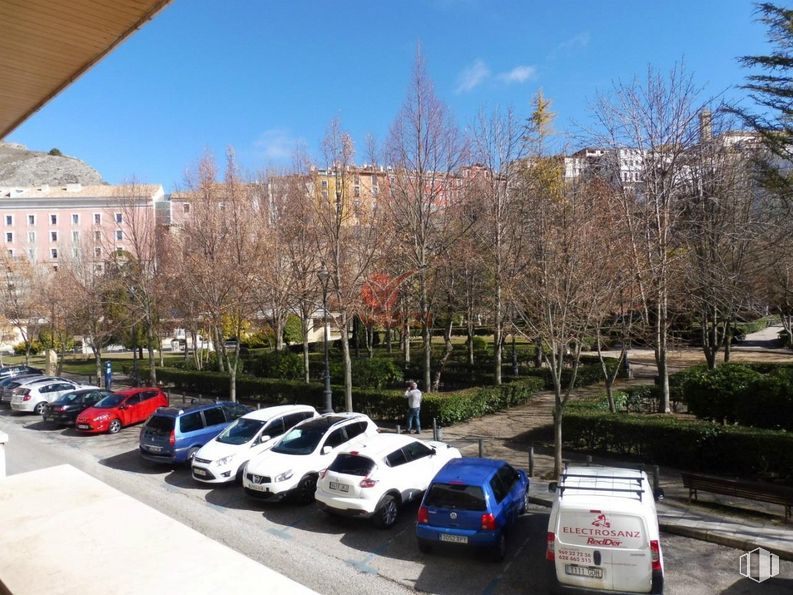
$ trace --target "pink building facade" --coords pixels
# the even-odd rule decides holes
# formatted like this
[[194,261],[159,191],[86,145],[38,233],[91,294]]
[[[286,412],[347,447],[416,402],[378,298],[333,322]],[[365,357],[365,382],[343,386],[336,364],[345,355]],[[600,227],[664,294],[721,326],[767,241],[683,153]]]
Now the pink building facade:
[[56,267],[71,258],[81,257],[93,260],[99,267],[115,253],[129,250],[134,226],[149,225],[154,229],[157,219],[157,213],[166,199],[162,185],[141,185],[127,186],[66,184],[61,186],[15,187],[0,187],[0,247],[2,254],[15,258],[26,258],[32,262]]

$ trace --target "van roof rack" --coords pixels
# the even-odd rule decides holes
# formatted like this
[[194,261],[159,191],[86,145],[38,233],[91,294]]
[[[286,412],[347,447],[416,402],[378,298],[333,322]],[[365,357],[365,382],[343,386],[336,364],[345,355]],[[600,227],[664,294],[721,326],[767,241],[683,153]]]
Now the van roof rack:
[[[636,494],[641,502],[645,491],[642,485],[644,477],[641,473],[635,476],[621,475],[610,475],[579,473],[569,473],[565,470],[560,479],[557,489],[561,498],[563,496],[565,489],[572,489],[585,491],[608,492],[615,492]],[[617,480],[629,483],[635,481],[637,482],[637,487],[604,487],[585,485],[566,485],[567,478],[573,478],[599,480]]]

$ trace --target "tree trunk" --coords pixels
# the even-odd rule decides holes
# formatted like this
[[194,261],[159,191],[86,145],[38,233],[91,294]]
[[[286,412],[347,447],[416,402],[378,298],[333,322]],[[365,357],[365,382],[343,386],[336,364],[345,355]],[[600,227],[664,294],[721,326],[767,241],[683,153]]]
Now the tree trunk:
[[392,354],[392,329],[390,325],[390,323],[386,328],[386,336],[387,352],[389,355]]
[[345,393],[344,398],[346,411],[353,412],[352,391],[351,366],[351,360],[348,331],[348,321],[346,315],[342,315],[340,329],[343,357],[344,381],[344,387]]
[[495,383],[496,387],[502,384],[502,314],[501,293],[500,286],[497,285],[495,293],[494,318],[494,363]]
[[425,391],[431,392],[431,359],[432,353],[431,349],[432,327],[429,310],[428,298],[426,284],[426,273],[422,270],[419,280],[420,288],[420,310],[422,317],[422,324],[424,351],[423,384]]
[[517,353],[516,348],[516,334],[513,329],[512,336],[512,373],[513,377],[517,377],[519,374],[519,369]]
[[467,336],[468,342],[467,346],[468,356],[468,362],[470,366],[474,366],[475,362],[475,356],[473,340],[474,336],[474,328],[472,311],[472,307],[469,306],[467,320]]
[[563,411],[560,394],[556,394],[555,399],[555,404],[553,412],[554,449],[554,467],[553,478],[558,479],[561,474],[563,466],[562,431]]
[[410,364],[411,360],[410,345],[410,328],[408,319],[406,317],[405,324],[403,333],[404,349],[404,361],[405,365]]
[[304,380],[307,384],[310,383],[310,362],[309,353],[308,330],[308,320],[306,316],[301,316],[301,328],[302,336],[303,356]]
[[452,326],[453,324],[451,315],[450,313],[448,327],[444,331],[445,352],[443,357],[440,361],[435,373],[432,389],[433,392],[438,392],[440,381],[443,370],[447,362],[453,351],[453,345],[451,341]]
[[92,337],[92,350],[94,354],[96,375],[97,379],[97,386],[104,386],[103,381],[101,361],[100,351],[96,348],[96,344]]

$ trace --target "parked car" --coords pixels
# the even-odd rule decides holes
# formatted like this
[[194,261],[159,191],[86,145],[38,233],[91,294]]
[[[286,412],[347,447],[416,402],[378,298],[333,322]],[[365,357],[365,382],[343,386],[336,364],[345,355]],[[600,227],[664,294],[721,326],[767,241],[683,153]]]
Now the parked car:
[[93,406],[102,399],[113,394],[103,389],[93,388],[81,388],[62,395],[55,400],[46,407],[43,413],[43,421],[60,425],[75,425],[76,419],[79,414],[89,407]]
[[[16,376],[9,376],[0,380],[0,403],[10,406],[10,403],[13,389],[20,385],[20,381],[29,379],[35,377],[44,377],[40,374],[21,374]],[[8,388],[13,387],[6,393],[6,388]]]
[[168,397],[163,391],[155,387],[140,387],[115,392],[99,401],[93,406],[86,409],[77,416],[75,427],[80,431],[90,433],[116,433],[126,426],[145,421],[157,409],[168,405]]
[[566,468],[558,483],[549,486],[556,494],[551,510],[547,532],[546,559],[549,563],[553,585],[558,590],[646,593],[663,593],[664,567],[660,541],[654,494],[644,471],[611,467],[573,466]]
[[419,510],[416,531],[419,549],[426,554],[437,544],[452,544],[488,549],[493,560],[502,560],[506,552],[506,534],[510,527],[527,508],[529,499],[529,480],[524,472],[515,469],[505,461],[480,458],[462,458],[450,460],[433,479],[425,494]]
[[364,439],[376,433],[378,428],[367,415],[355,413],[331,413],[302,422],[285,434],[272,448],[249,461],[243,477],[243,486],[246,493],[256,498],[280,500],[288,496],[305,503],[313,501],[320,470],[327,468],[339,451],[362,443]]
[[[11,410],[19,412],[31,412],[42,416],[47,405],[62,395],[84,386],[76,382],[60,378],[42,378],[38,379],[34,378],[12,390]],[[85,387],[89,388],[99,388],[97,387]]]
[[217,436],[208,441],[195,455],[192,461],[192,474],[195,480],[207,483],[221,483],[230,482],[240,479],[246,464],[252,458],[271,448],[284,433],[301,421],[320,416],[313,407],[306,405],[284,405],[270,407],[248,413],[231,423]]
[[171,464],[187,462],[191,462],[196,452],[210,440],[216,436],[233,421],[245,414],[251,412],[252,408],[236,402],[221,402],[194,406],[181,409],[168,407],[158,410],[148,420],[141,430],[139,441],[139,452],[144,459],[154,462]]
[[347,516],[370,518],[379,528],[389,528],[396,522],[400,506],[421,496],[437,472],[451,459],[461,457],[459,450],[441,442],[425,441],[399,434],[378,434],[367,438],[363,444],[339,453],[329,467],[320,473],[315,498],[319,507],[328,513]]
[[34,374],[41,375],[43,374],[43,370],[23,364],[6,366],[0,368],[0,379],[26,374]]
[[68,379],[52,376],[46,376],[38,374],[26,374],[8,378],[4,381],[4,385],[2,389],[2,401],[10,406],[14,393],[17,388],[25,386],[31,383],[43,380],[62,380],[66,381]]

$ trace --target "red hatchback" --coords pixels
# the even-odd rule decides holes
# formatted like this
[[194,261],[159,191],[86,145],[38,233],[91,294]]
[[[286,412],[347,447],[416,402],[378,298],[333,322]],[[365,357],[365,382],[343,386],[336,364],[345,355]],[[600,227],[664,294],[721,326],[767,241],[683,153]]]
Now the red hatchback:
[[158,388],[145,387],[143,388],[134,388],[115,392],[99,401],[93,406],[80,413],[76,420],[75,428],[81,432],[97,433],[107,432],[113,434],[118,432],[122,427],[144,421],[160,407],[168,406],[168,396]]

